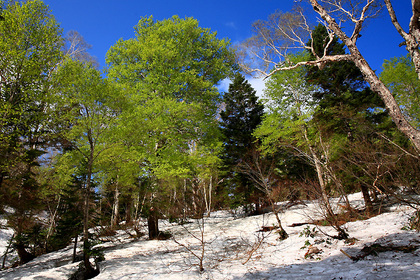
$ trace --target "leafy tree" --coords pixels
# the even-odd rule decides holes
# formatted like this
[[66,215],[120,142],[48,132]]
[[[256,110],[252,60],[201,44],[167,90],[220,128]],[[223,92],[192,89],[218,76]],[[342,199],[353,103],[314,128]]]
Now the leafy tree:
[[[315,100],[319,102],[319,108],[323,110],[328,109],[332,109],[343,104],[356,112],[361,112],[365,111],[369,108],[379,107],[383,107],[383,102],[370,89],[368,85],[364,80],[361,72],[352,61],[338,61],[325,65],[321,70],[319,67],[307,66],[308,71],[307,76],[307,80],[315,86],[314,95]],[[333,40],[329,42],[329,35],[324,25],[320,24],[312,31],[312,39],[306,44],[313,47],[315,55],[310,52],[310,58],[314,60],[325,53],[327,55],[342,55],[346,53],[345,44],[338,41],[338,37],[334,36]],[[329,43],[326,49],[327,42]],[[332,115],[327,116],[332,118]]]
[[[259,138],[262,144],[262,148],[265,153],[274,153],[281,148],[288,148],[294,151],[296,155],[303,158],[315,168],[322,203],[321,204],[327,218],[331,219],[331,224],[339,233],[338,238],[346,238],[347,235],[334,218],[335,216],[329,200],[329,196],[327,188],[327,177],[333,175],[328,165],[330,156],[330,152],[325,148],[322,137],[317,126],[312,121],[313,115],[318,105],[311,98],[313,87],[305,81],[305,76],[306,72],[304,68],[299,68],[288,71],[275,73],[266,84],[265,96],[267,97],[266,106],[267,112],[260,127],[255,131],[255,135]],[[308,53],[299,53],[293,56],[291,54],[288,58],[291,64],[307,60]]]
[[264,107],[258,100],[256,92],[241,74],[237,74],[234,80],[229,86],[229,90],[223,95],[224,109],[220,114],[221,119],[220,124],[224,139],[224,150],[221,156],[224,162],[226,174],[226,181],[223,185],[234,186],[233,192],[236,200],[246,204],[255,203],[258,209],[259,200],[251,200],[250,196],[256,191],[253,187],[253,182],[249,180],[247,176],[236,169],[236,167],[244,158],[246,154],[254,149],[256,145],[256,139],[252,134],[257,127],[261,123]]
[[[151,199],[160,193],[158,181],[173,177],[186,178],[194,164],[191,157],[193,150],[205,157],[218,156],[207,152],[218,146],[218,137],[214,137],[217,130],[215,118],[219,93],[215,85],[229,74],[233,61],[233,55],[228,48],[228,41],[216,39],[216,33],[211,33],[209,29],[200,28],[197,21],[191,18],[181,19],[175,16],[167,20],[155,21],[152,17],[142,18],[135,27],[135,38],[124,41],[120,40],[107,52],[108,74],[109,78],[117,83],[125,90],[127,104],[121,119],[121,132],[137,161],[139,168],[139,177],[146,177],[155,182],[150,190],[151,202],[149,209],[157,211],[156,199]],[[148,221],[157,225],[156,218]],[[155,236],[149,232],[151,239]]]
[[27,245],[22,237],[23,232],[29,229],[33,223],[34,210],[40,207],[37,203],[37,196],[39,189],[33,171],[39,157],[50,145],[55,123],[53,119],[55,113],[54,96],[51,90],[51,75],[55,68],[62,58],[61,48],[63,44],[60,27],[41,0],[33,0],[22,3],[16,2],[5,5],[0,23],[0,32],[1,36],[0,47],[0,151],[2,155],[0,162],[0,189],[3,194],[3,201],[16,210],[9,221],[16,232],[16,246],[21,262],[26,262],[34,256],[25,251]]
[[[245,42],[244,46],[242,63],[248,71],[258,72],[266,76],[271,76],[276,72],[290,70],[305,65],[317,66],[322,69],[328,63],[347,60],[352,61],[363,74],[365,80],[378,95],[384,103],[389,115],[399,131],[405,135],[416,149],[420,151],[420,131],[412,126],[401,111],[390,90],[381,81],[365,59],[356,44],[360,37],[363,25],[368,19],[377,16],[381,9],[382,4],[378,1],[367,1],[364,5],[357,1],[338,1],[327,0],[323,1],[309,0],[315,12],[324,20],[329,34],[328,39],[324,45],[325,52],[321,52],[321,56],[317,55],[312,45],[308,46],[304,43],[311,34],[311,29],[308,25],[309,21],[302,9],[298,7],[289,13],[278,12],[270,16],[267,21],[258,21],[255,25],[255,35]],[[419,27],[416,21],[411,21],[409,33],[405,32],[399,24],[391,5],[390,0],[384,0],[393,23],[398,31],[405,40],[409,52],[412,57],[418,73],[420,69],[420,57],[418,47]],[[287,59],[289,53],[293,53],[299,48],[308,50],[315,56],[315,60],[300,61],[296,64],[290,64]],[[334,39],[335,35],[346,45],[348,52],[344,54],[327,55],[326,50]],[[413,18],[418,18],[417,9],[413,8]],[[420,3],[416,0],[412,1],[413,7]],[[347,26],[341,26],[340,22],[347,22]],[[255,65],[254,61],[257,61],[259,65]]]
[[89,261],[89,234],[91,198],[95,187],[94,180],[99,168],[98,163],[101,157],[105,156],[107,151],[116,146],[111,131],[115,124],[118,116],[118,111],[114,107],[117,103],[119,92],[108,82],[101,77],[101,73],[93,67],[91,63],[68,59],[59,67],[55,77],[59,82],[56,90],[60,92],[60,107],[63,113],[62,117],[67,121],[69,129],[65,131],[64,138],[68,140],[71,149],[68,152],[78,170],[77,173],[82,176],[83,188],[83,198],[84,202],[83,217],[84,259],[84,264],[88,274],[94,274],[95,272]]
[[393,93],[401,109],[413,126],[419,128],[420,126],[420,99],[419,95],[420,87],[420,83],[412,61],[408,55],[404,57],[395,57],[389,60],[385,60],[382,66],[383,70],[379,76],[384,83]]
[[3,10],[4,8],[3,9],[4,1],[0,1],[0,21],[4,20],[4,17],[2,15]]

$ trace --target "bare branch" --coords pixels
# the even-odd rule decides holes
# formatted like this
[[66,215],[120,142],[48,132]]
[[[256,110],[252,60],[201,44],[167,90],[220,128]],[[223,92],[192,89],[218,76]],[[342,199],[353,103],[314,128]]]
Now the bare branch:
[[420,0],[412,0],[412,6],[413,14],[410,21],[409,28],[409,33],[405,32],[401,25],[400,25],[398,21],[390,0],[384,0],[385,3],[392,22],[394,26],[405,42],[406,48],[410,54],[419,78],[420,80],[420,53],[419,49],[420,33],[420,25],[419,21],[420,13]]
[[417,42],[419,42],[420,40],[420,1],[418,0],[412,0],[412,12],[413,14],[410,21],[409,28],[411,34],[415,37]]
[[[278,71],[291,70],[303,65],[315,65],[321,69],[329,62],[348,60],[353,61],[362,73],[366,82],[370,85],[371,89],[377,93],[383,101],[391,117],[401,132],[405,134],[420,153],[420,130],[412,126],[406,117],[402,114],[401,110],[391,92],[379,78],[360,52],[356,43],[366,19],[376,16],[382,7],[377,1],[371,0],[340,1],[336,0],[308,0],[314,9],[326,23],[329,36],[329,41],[325,44],[322,57],[316,54],[313,45],[309,46],[305,45],[305,37],[311,37],[305,17],[299,10],[292,13],[283,13],[278,12],[270,17],[269,21],[265,22],[260,21],[255,35],[242,53],[249,63],[245,63],[245,58],[240,64],[249,72],[258,73],[266,78],[271,76]],[[413,19],[410,26],[412,34],[405,37],[407,48],[411,55],[420,79],[420,54],[417,42],[413,34],[420,34],[420,23]],[[293,64],[287,59],[289,51],[298,49],[306,49],[314,54],[317,59],[313,61],[301,62]],[[349,54],[328,56],[327,51],[335,35],[348,47]],[[338,13],[352,19],[355,24],[351,37],[347,35],[336,20],[341,20],[339,16],[335,18],[333,13]],[[394,24],[400,30],[401,34],[405,34],[397,21],[389,0],[384,0]],[[413,15],[420,15],[420,0],[412,0],[413,6]],[[251,59],[249,54],[254,55]],[[365,1],[365,5],[360,4]],[[254,60],[256,58],[260,63]]]
[[375,0],[371,0],[367,2],[367,3],[363,8],[360,16],[358,20],[353,20],[354,23],[355,21],[355,25],[352,36],[350,38],[355,44],[360,34],[360,32],[362,28],[363,22],[365,21],[366,17],[366,13],[369,8],[374,1]]
[[387,9],[391,19],[391,21],[398,32],[405,40],[408,35],[403,29],[401,25],[400,25],[398,21],[394,10],[390,1],[391,0],[384,0]]
[[[265,79],[271,76],[277,72],[279,71],[283,71],[292,70],[304,65],[311,66],[318,66],[321,70],[328,62],[347,61],[352,60],[352,59],[351,55],[347,54],[343,54],[345,55],[335,55],[329,56],[325,55],[321,58],[314,61],[302,61],[290,66],[279,66],[281,67],[276,66],[276,69],[267,74],[266,75]],[[329,44],[328,42],[327,47]]]

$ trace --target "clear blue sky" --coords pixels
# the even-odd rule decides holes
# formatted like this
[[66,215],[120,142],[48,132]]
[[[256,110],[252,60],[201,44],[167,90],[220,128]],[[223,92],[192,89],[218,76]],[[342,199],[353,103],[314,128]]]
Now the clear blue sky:
[[[77,30],[93,48],[89,51],[92,55],[96,56],[101,66],[105,67],[105,55],[108,49],[120,38],[127,39],[134,36],[134,27],[142,16],[153,15],[156,20],[161,20],[176,15],[182,17],[193,17],[197,19],[201,27],[209,28],[218,33],[219,38],[229,38],[232,43],[243,41],[251,35],[251,24],[258,19],[265,19],[277,9],[285,12],[290,10],[294,4],[294,0],[266,0],[262,1],[248,0],[152,0],[145,1],[140,0],[44,0],[63,29],[65,33],[70,30]],[[392,25],[386,12],[380,17],[371,21],[366,29],[362,31],[362,37],[358,40],[358,45],[366,59],[371,65],[373,69],[380,71],[383,60],[407,54],[405,48],[397,45],[403,41]],[[411,13],[411,0],[394,0],[393,4],[399,19],[406,31]]]

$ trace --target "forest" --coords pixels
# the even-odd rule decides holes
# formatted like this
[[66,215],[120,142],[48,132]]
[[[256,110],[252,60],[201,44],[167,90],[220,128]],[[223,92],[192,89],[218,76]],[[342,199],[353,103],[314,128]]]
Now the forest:
[[[311,23],[304,10],[299,7],[287,12],[278,11],[252,24],[253,36],[237,45],[217,37],[216,32],[200,26],[196,19],[175,16],[159,21],[150,16],[141,17],[131,39],[118,41],[106,52],[106,67],[100,71],[97,61],[89,53],[90,44],[76,30],[65,34],[47,5],[41,0],[14,1],[2,0],[0,4],[0,212],[3,222],[1,227],[14,230],[7,249],[2,253],[3,269],[7,255],[16,252],[18,259],[14,265],[22,265],[41,255],[83,242],[82,258],[87,280],[98,273],[96,265],[102,255],[95,247],[101,237],[114,235],[117,230],[130,229],[139,237],[146,234],[150,240],[171,238],[171,233],[161,231],[158,223],[162,219],[181,224],[208,216],[215,210],[241,211],[249,216],[267,212],[275,213],[278,239],[287,240],[288,234],[282,223],[280,201],[294,205],[303,200],[316,200],[324,223],[336,230],[333,239],[348,240],[349,235],[342,223],[356,219],[366,219],[379,214],[384,200],[395,199],[413,208],[410,229],[420,230],[420,51],[418,45],[420,41],[419,0],[412,0],[413,17],[406,33],[397,20],[390,1],[308,1],[315,12],[323,19],[323,23]],[[389,15],[407,50],[407,56],[385,59],[380,75],[372,70],[356,45],[365,20],[376,16],[381,9]],[[264,95],[260,98],[246,78],[257,74],[265,79]],[[362,193],[364,207],[357,210],[350,205],[348,195]],[[354,26],[349,33],[338,23],[344,16]],[[217,85],[226,78],[231,81],[227,92],[219,92]],[[338,215],[333,199],[339,199],[344,211]]]

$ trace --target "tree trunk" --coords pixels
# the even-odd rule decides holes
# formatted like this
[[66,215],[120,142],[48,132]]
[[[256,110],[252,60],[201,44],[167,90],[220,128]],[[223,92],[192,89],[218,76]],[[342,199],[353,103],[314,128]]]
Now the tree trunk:
[[[35,257],[36,256],[31,253],[27,252],[24,245],[21,243],[19,242],[14,245],[14,246],[18,254],[19,260],[20,260],[20,264],[24,264],[34,259]],[[18,240],[18,237],[17,238]]]
[[324,173],[323,168],[321,162],[319,158],[316,154],[314,149],[309,139],[307,132],[307,127],[303,125],[303,130],[304,138],[309,149],[312,159],[314,163],[318,179],[319,184],[321,189],[321,194],[327,213],[328,216],[333,217],[334,213],[330,204],[329,198],[326,191],[326,186],[324,178]]
[[111,218],[111,228],[113,228],[118,224],[119,214],[119,199],[120,193],[118,189],[118,184],[116,184],[115,187],[114,197],[113,210]]
[[187,203],[186,199],[187,189],[187,181],[188,180],[184,179],[184,184],[183,188],[184,186],[183,193],[183,221],[186,221],[187,219]]
[[[95,273],[95,270],[90,262],[89,257],[90,246],[89,241],[89,214],[90,206],[89,208],[90,198],[89,200],[90,193],[92,176],[93,160],[94,156],[93,141],[90,141],[91,147],[90,154],[88,159],[86,179],[84,193],[84,206],[83,229],[83,257],[86,273],[90,275]],[[91,134],[88,134],[89,139]]]
[[199,213],[197,201],[198,196],[197,192],[197,188],[193,182],[192,183],[192,189],[191,187],[193,195],[192,196],[192,200],[193,212],[194,216],[198,216],[197,214]]
[[213,176],[210,176],[209,188],[208,192],[210,193],[208,194],[209,198],[207,208],[207,216],[210,217],[211,210],[212,198],[213,180]]
[[5,267],[5,265],[8,253],[12,244],[15,234],[14,233],[10,239],[3,256],[2,266],[1,269],[4,269]]
[[288,234],[287,233],[282,226],[281,220],[279,216],[279,211],[276,206],[274,202],[270,199],[271,204],[272,206],[272,210],[275,215],[277,222],[279,227],[278,232],[280,236],[279,238],[280,240],[284,240],[288,238]]
[[326,191],[326,186],[324,178],[324,174],[322,166],[318,158],[315,153],[311,151],[315,166],[317,175],[321,190],[321,194],[328,216],[333,217],[334,213],[330,204],[328,195]]
[[47,234],[45,239],[44,248],[45,252],[48,252],[48,242],[53,232],[53,230],[55,226],[56,222],[56,218],[60,205],[61,200],[61,196],[60,194],[58,200],[57,205],[53,214],[51,218],[50,219],[50,223]]
[[362,192],[365,205],[366,209],[368,215],[371,215],[373,212],[373,207],[371,197],[370,197],[368,188],[364,185],[362,184],[360,187]]
[[158,238],[159,234],[158,219],[157,210],[153,207],[151,207],[149,211],[148,223],[148,227],[149,239],[154,239]]
[[420,53],[418,43],[420,39],[420,26],[419,22],[420,12],[420,0],[411,0],[412,4],[412,11],[413,13],[409,25],[409,33],[405,32],[399,23],[396,17],[395,12],[391,4],[391,0],[384,0],[385,3],[392,22],[394,26],[398,32],[405,41],[406,48],[409,53],[411,57],[416,71],[419,79],[420,79]]
[[316,12],[326,21],[333,32],[343,41],[350,51],[351,59],[360,70],[362,73],[366,82],[368,82],[372,90],[378,93],[385,105],[393,121],[401,132],[408,137],[420,155],[420,131],[414,128],[403,115],[391,92],[382,82],[371,68],[360,52],[356,44],[355,38],[353,39],[349,38],[337,23],[319,3],[315,0],[310,0],[311,4]]
[[420,154],[420,131],[414,128],[403,115],[391,92],[380,80],[375,73],[370,67],[366,61],[362,56],[358,50],[356,46],[351,49],[353,49],[353,54],[355,57],[355,64],[361,71],[364,75],[365,79],[370,85],[372,90],[378,93],[384,103],[387,110],[388,110],[389,114],[399,130],[409,138],[411,142]]
[[77,251],[78,235],[79,234],[76,234],[74,243],[73,252],[72,261],[73,263],[76,262]]
[[132,220],[132,213],[133,215],[132,206],[132,200],[134,200],[133,196],[132,198],[131,196],[130,199],[127,199],[126,209],[125,214],[125,218],[126,224],[130,224]]
[[133,219],[136,220],[137,220],[138,215],[139,211],[140,201],[140,193],[138,193],[135,200],[134,207],[134,215]]

